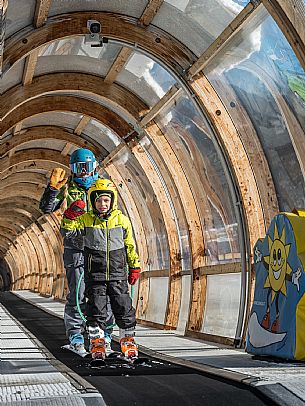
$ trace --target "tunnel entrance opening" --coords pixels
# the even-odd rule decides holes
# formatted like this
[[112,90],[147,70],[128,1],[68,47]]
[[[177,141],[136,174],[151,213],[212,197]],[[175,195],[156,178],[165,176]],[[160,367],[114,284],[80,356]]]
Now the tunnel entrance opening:
[[0,259],[0,291],[7,291],[11,289],[11,279],[9,271],[4,261]]

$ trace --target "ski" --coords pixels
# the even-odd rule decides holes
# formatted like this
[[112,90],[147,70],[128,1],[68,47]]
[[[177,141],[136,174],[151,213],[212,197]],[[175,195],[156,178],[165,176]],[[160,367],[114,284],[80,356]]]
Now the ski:
[[90,367],[97,368],[104,367],[108,365],[118,364],[122,365],[125,364],[134,365],[134,366],[147,364],[149,361],[149,359],[145,357],[140,357],[128,358],[124,356],[125,355],[120,352],[114,351],[105,358],[106,359],[101,358],[93,359],[90,363]]
[[106,360],[113,361],[117,360],[119,362],[126,362],[130,364],[137,365],[143,364],[148,362],[149,361],[147,357],[125,357],[123,353],[115,351],[116,352],[111,353],[106,359]]
[[83,358],[89,355],[89,354],[91,354],[86,351],[80,352],[78,351],[69,344],[63,346],[60,348],[67,350],[68,350],[78,355]]

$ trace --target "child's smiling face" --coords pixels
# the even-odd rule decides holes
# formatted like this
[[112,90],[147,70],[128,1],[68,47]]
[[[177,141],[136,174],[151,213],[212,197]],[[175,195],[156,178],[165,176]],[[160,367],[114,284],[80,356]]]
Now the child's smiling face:
[[110,208],[111,203],[111,199],[110,197],[105,195],[101,195],[95,202],[96,210],[100,213],[107,213]]

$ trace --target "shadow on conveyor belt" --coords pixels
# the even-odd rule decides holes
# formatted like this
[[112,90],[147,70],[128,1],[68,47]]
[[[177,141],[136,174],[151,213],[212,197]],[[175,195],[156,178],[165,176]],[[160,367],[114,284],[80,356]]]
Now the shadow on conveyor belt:
[[[141,406],[172,405],[177,406],[184,405],[195,406],[199,405],[226,406],[230,404],[235,406],[244,405],[250,406],[271,405],[271,400],[263,401],[245,385],[209,377],[200,372],[156,359],[156,363],[152,363],[148,366],[139,366],[131,368],[118,367],[98,369],[93,369],[88,366],[89,360],[81,358],[69,351],[61,349],[61,346],[67,343],[64,327],[63,320],[51,315],[21,299],[9,292],[0,292],[0,301],[11,314],[19,321],[59,360],[99,390],[108,406],[136,405]],[[116,349],[117,343],[112,346]]]

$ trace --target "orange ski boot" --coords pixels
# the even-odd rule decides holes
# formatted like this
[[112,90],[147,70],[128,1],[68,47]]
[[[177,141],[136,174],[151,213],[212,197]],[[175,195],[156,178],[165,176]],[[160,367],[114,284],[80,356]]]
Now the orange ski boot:
[[98,359],[100,359],[105,360],[106,356],[105,342],[104,338],[97,338],[99,337],[90,339],[90,349],[91,355],[93,360]]
[[136,343],[135,342],[134,337],[126,336],[122,338],[121,338],[120,342],[121,350],[126,359],[130,359],[137,358],[138,356],[138,347]]

